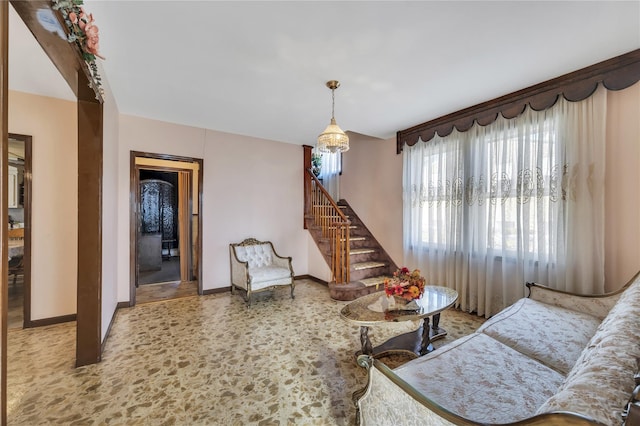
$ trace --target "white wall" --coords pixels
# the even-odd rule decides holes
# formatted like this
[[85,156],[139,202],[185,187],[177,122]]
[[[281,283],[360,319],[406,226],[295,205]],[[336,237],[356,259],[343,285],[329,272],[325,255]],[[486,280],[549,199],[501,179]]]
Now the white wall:
[[76,102],[45,97],[14,91],[9,91],[9,132],[32,135],[32,218],[31,319],[35,320],[72,314],[76,314],[77,266],[77,112]]
[[302,184],[303,150],[301,146],[156,121],[132,116],[120,115],[120,124],[118,214],[118,301],[129,301],[129,154],[131,150],[175,155],[203,159],[203,209],[201,213],[203,222],[203,288],[207,290],[229,286],[229,244],[250,237],[272,241],[279,254],[293,257],[293,265],[296,275],[307,274],[307,231],[303,229],[303,188]]
[[102,72],[103,86],[105,90],[105,97],[103,107],[103,155],[102,228],[102,286],[101,339],[103,341],[118,304],[117,268],[118,262],[117,239],[118,219],[118,159],[119,115],[117,106],[112,94],[107,80]]

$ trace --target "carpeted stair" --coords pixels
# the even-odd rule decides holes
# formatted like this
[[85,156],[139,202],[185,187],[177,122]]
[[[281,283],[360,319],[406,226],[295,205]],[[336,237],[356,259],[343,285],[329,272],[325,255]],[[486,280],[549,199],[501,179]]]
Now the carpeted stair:
[[[385,277],[389,277],[398,268],[393,261],[355,212],[345,200],[341,200],[337,203],[351,223],[350,228],[350,277],[351,281],[347,284],[341,284],[329,283],[331,297],[337,300],[353,300],[358,297],[383,289],[382,285]],[[314,225],[312,218],[307,218],[307,226],[328,265],[331,266],[331,242],[321,236],[321,232],[318,226]]]

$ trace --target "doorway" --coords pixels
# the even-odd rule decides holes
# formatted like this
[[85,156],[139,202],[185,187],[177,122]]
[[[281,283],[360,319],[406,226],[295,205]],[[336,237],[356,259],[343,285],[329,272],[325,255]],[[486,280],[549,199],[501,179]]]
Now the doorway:
[[182,256],[179,249],[181,236],[179,232],[180,221],[178,199],[178,172],[158,170],[139,169],[139,185],[140,207],[138,211],[138,217],[140,232],[138,236],[138,278],[136,286],[170,283],[183,280],[192,281],[191,276],[181,277],[181,261],[189,262],[189,257]]
[[31,193],[32,175],[31,170],[32,164],[31,153],[32,137],[28,135],[15,134],[9,133],[8,142],[8,238],[9,259],[8,266],[8,304],[7,325],[8,329],[18,329],[30,327],[31,273]]
[[202,160],[156,154],[132,152],[131,207],[131,230],[132,234],[131,257],[131,297],[130,306],[141,303],[202,294],[202,286],[200,276],[201,241],[199,237],[201,228],[200,217],[202,166]]

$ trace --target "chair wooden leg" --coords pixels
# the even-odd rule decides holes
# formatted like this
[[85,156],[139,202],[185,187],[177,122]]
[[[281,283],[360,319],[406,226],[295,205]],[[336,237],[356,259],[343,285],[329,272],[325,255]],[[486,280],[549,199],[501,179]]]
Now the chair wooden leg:
[[292,282],[291,287],[291,298],[294,299],[295,299],[294,290],[295,286]]

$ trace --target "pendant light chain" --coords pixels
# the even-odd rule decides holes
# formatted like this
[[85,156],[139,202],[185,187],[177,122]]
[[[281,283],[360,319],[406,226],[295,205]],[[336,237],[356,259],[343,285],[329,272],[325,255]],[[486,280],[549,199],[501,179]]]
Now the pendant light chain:
[[332,91],[332,119],[335,119],[335,89],[331,89]]

